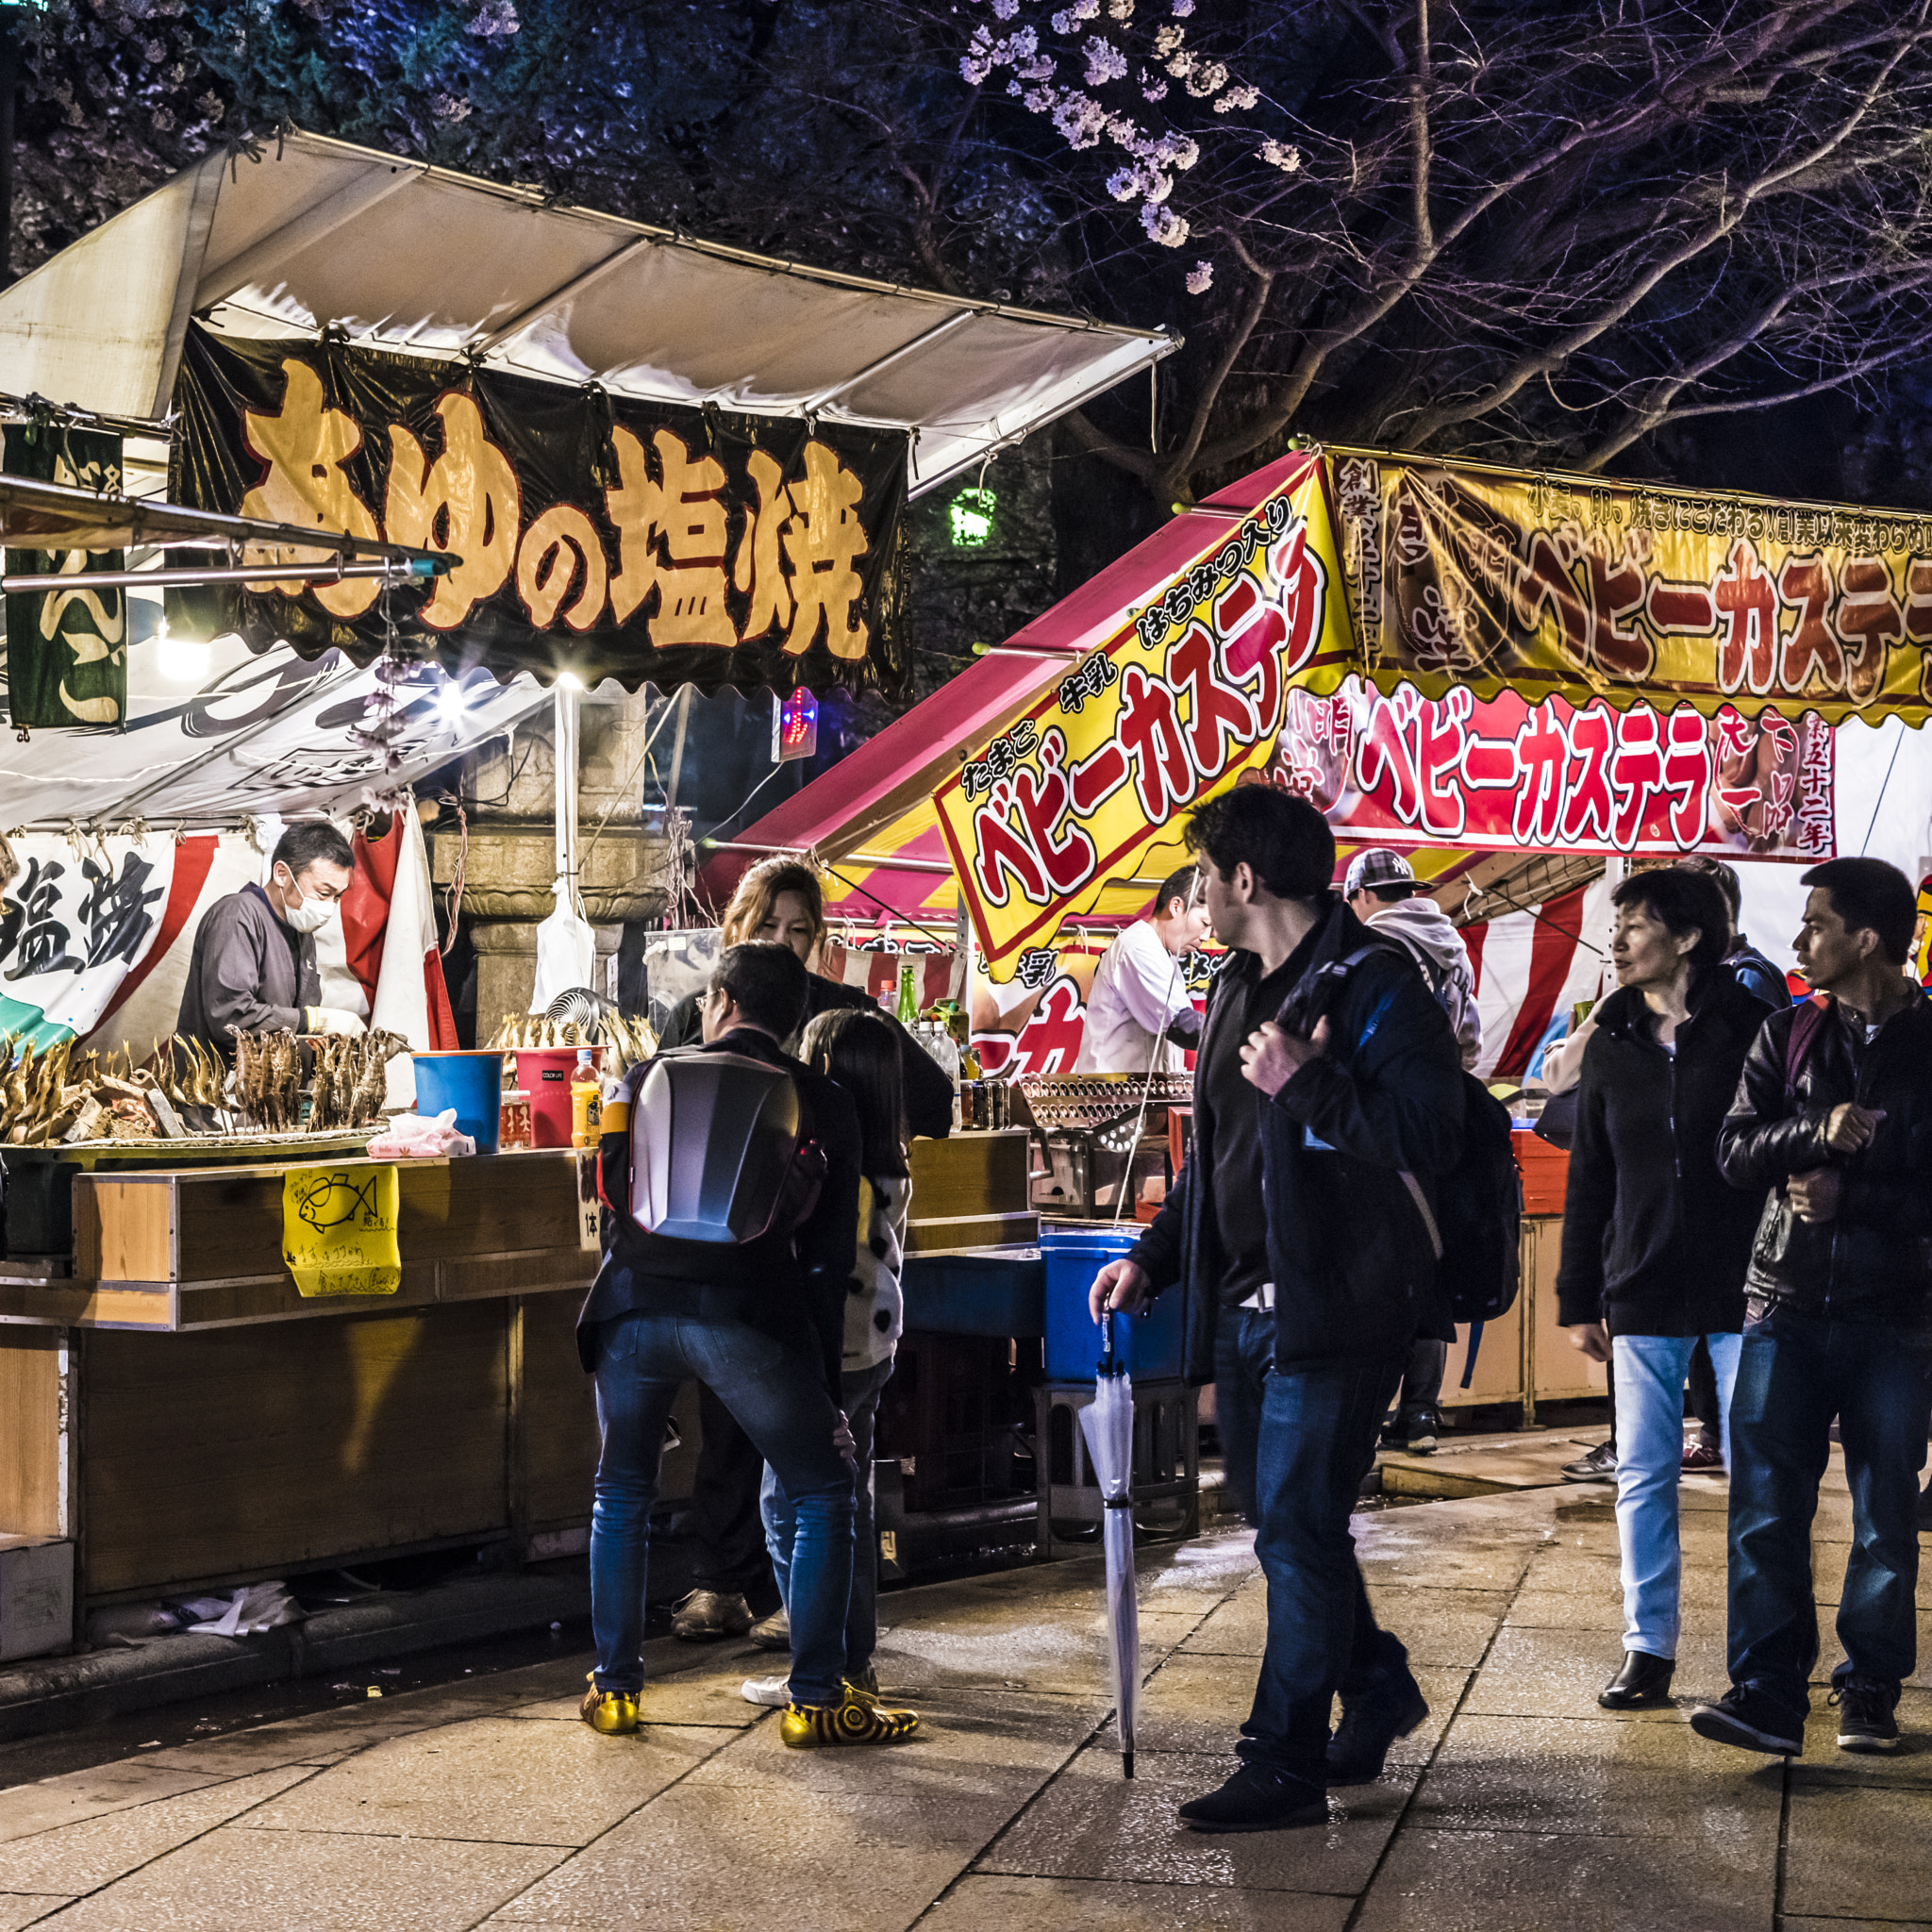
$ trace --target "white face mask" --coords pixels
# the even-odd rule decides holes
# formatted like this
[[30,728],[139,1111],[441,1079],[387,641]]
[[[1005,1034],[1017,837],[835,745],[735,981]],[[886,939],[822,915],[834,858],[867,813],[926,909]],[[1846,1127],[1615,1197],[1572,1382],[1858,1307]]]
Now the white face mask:
[[295,896],[297,890],[291,874],[288,885],[281,888],[284,895],[283,920],[292,930],[305,935],[315,933],[327,922],[333,903],[316,899],[306,899]]

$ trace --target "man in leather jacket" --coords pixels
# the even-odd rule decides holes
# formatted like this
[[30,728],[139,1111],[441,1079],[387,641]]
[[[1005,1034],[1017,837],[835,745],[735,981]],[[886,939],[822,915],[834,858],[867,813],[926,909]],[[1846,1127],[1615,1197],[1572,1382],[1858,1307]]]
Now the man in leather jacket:
[[1746,1320],[1731,1417],[1733,1464],[1729,1510],[1728,1694],[1693,1713],[1691,1725],[1707,1738],[1781,1756],[1800,1751],[1818,1637],[1812,1593],[1810,1529],[1835,1416],[1840,1424],[1855,1524],[1836,1628],[1846,1656],[1833,1675],[1840,1748],[1871,1753],[1896,1747],[1899,1686],[1916,1665],[1917,1475],[1926,1457],[1932,1341],[1932,1007],[1903,971],[1914,926],[1914,892],[1903,874],[1877,859],[1846,857],[1816,867],[1795,955],[1815,999],[1767,1019],[1754,1045],[1719,1141],[1719,1165],[1734,1188],[1768,1191],[1746,1280]]

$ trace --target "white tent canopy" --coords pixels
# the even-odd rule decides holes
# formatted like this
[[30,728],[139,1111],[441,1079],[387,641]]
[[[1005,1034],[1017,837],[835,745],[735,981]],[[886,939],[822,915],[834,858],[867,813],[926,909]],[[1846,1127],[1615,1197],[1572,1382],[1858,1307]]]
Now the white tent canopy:
[[90,233],[0,294],[0,388],[106,414],[158,418],[168,409],[189,317],[201,312],[229,335],[310,338],[333,324],[367,346],[433,358],[475,353],[490,367],[650,401],[844,422],[912,434],[909,488],[918,496],[1173,351],[1174,338],[880,284],[705,242],[298,130],[252,159],[215,153]]
[[150,637],[128,648],[128,726],[114,732],[45,731],[0,741],[0,827],[120,829],[132,821],[157,828],[237,826],[248,818],[355,810],[368,789],[411,785],[537,711],[548,718],[552,697],[526,675],[504,685],[478,672],[458,684],[433,666],[418,666],[395,691],[403,729],[395,744],[401,766],[387,773],[383,754],[357,741],[377,678],[333,650],[309,662],[280,641],[258,653],[230,634],[205,645]]

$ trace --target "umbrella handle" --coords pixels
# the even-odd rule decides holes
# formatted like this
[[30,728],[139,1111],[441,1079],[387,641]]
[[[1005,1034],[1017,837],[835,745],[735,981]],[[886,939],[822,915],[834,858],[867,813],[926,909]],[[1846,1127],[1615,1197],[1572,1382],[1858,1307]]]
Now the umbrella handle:
[[1112,1328],[1113,1315],[1111,1308],[1104,1307],[1100,1319],[1102,1344],[1102,1353],[1097,1372],[1101,1377],[1112,1377],[1116,1369]]

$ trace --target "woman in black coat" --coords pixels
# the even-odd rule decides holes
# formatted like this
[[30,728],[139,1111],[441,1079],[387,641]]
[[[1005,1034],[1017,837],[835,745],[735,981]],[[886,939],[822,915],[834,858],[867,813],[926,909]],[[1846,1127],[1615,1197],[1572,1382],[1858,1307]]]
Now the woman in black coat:
[[[787,944],[808,965],[826,930],[822,891],[817,873],[801,858],[779,856],[758,861],[743,875],[720,923],[723,947],[754,941]],[[891,1015],[886,1015],[899,1038],[908,1126],[913,1135],[945,1139],[952,1126],[954,1090],[950,1077]],[[845,1007],[881,1010],[866,991],[808,973],[807,1008],[800,1029],[820,1012]],[[695,992],[674,1005],[658,1042],[668,1048],[698,1043],[702,1037]]]
[[1559,1319],[1586,1356],[1614,1364],[1617,1408],[1617,1507],[1625,1614],[1624,1664],[1598,1699],[1608,1709],[1662,1702],[1669,1690],[1679,1628],[1678,1481],[1683,1451],[1683,1387],[1692,1350],[1701,1336],[1710,1348],[1724,1430],[1739,1359],[1745,1278],[1759,1202],[1726,1186],[1716,1163],[1717,1138],[1767,1008],[1722,964],[1730,917],[1717,884],[1703,874],[1674,867],[1640,873],[1617,888],[1612,958],[1621,987],[1597,1008],[1595,1032],[1585,1052],[1568,1177],[1558,1285]]

